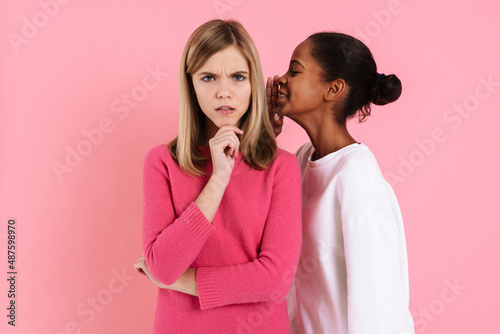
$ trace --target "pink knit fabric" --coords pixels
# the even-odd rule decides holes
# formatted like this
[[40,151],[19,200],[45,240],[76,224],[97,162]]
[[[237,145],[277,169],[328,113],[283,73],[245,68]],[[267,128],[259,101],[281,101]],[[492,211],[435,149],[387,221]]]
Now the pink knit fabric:
[[[194,202],[208,181],[212,168],[210,161],[206,169],[207,175],[199,177],[191,176],[183,172],[163,144],[151,149],[145,160],[144,171],[144,201],[143,246],[146,261],[154,277],[165,284],[172,284],[189,267],[197,268],[196,278],[199,298],[167,289],[159,289],[154,328],[155,333],[290,333],[285,297],[294,276],[300,253],[301,239],[301,176],[296,156],[279,149],[276,159],[263,171],[252,169],[238,157],[230,180],[212,225],[205,217]],[[209,154],[208,149],[203,149],[205,154]]]

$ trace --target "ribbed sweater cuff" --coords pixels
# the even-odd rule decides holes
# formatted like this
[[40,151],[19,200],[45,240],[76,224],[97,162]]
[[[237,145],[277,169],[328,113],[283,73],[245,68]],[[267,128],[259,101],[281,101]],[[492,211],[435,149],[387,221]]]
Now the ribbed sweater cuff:
[[180,218],[184,221],[187,227],[194,237],[200,241],[205,241],[208,236],[212,233],[214,229],[213,225],[209,222],[205,216],[193,201],[185,210],[182,214]]
[[182,216],[178,217],[182,219],[193,236],[200,241],[205,241],[210,234],[215,230],[214,226],[212,225],[194,202],[191,202],[181,215]]
[[220,306],[221,297],[215,283],[216,283],[216,277],[214,268],[205,267],[201,267],[197,269],[196,276],[196,282],[198,290],[198,296],[201,310],[209,309],[211,308]]

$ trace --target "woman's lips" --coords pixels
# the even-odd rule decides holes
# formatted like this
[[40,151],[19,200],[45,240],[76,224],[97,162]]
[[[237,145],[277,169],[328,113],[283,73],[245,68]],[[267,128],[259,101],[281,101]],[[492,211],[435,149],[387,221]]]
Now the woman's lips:
[[216,108],[216,112],[221,113],[219,114],[225,115],[232,114],[235,110],[235,108],[231,106],[227,105],[222,105],[224,106],[218,106],[220,107]]
[[278,95],[278,97],[276,101],[279,102],[277,101],[282,101],[288,97],[289,96],[281,92],[279,92]]

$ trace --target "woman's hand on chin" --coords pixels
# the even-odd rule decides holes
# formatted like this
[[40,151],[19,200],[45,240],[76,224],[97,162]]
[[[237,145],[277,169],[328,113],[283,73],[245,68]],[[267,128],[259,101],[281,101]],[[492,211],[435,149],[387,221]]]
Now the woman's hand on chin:
[[219,129],[214,137],[209,140],[209,144],[210,148],[213,167],[212,177],[215,177],[217,181],[226,186],[229,182],[232,172],[234,166],[235,160],[239,153],[240,141],[236,134],[242,135],[243,131],[235,126],[225,125]]

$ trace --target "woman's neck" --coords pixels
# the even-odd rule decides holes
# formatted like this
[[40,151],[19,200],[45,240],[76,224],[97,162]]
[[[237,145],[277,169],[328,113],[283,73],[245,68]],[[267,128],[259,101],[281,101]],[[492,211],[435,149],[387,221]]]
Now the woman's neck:
[[[356,141],[349,133],[345,124],[341,125],[336,122],[332,114],[328,110],[314,113],[308,113],[302,120],[299,116],[292,119],[297,122],[307,133],[315,150],[312,160],[316,160],[351,144],[356,143]],[[329,115],[329,117],[325,117],[325,115]]]

